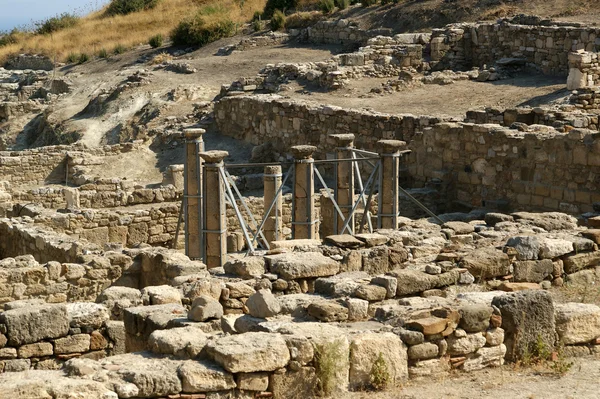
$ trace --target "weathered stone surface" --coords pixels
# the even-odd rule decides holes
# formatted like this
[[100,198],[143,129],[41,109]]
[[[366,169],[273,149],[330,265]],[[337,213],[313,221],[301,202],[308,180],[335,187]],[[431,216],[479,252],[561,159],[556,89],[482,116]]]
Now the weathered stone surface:
[[335,297],[351,296],[360,285],[362,281],[369,281],[369,274],[362,272],[344,272],[331,277],[322,277],[315,280],[315,292],[321,294],[328,296]]
[[238,389],[246,391],[258,391],[260,392],[268,390],[269,380],[269,373],[241,373],[237,375],[236,381]]
[[340,269],[340,264],[332,259],[317,252],[302,252],[300,253],[289,253],[269,256],[265,257],[269,266],[270,271],[279,275],[283,278],[289,280],[305,278],[329,276],[337,274]]
[[53,347],[51,343],[47,342],[38,342],[40,343],[27,344],[22,346],[18,348],[18,356],[21,358],[29,358],[36,357],[51,356],[53,353]]
[[123,309],[138,306],[143,304],[141,292],[137,289],[126,287],[113,286],[106,289],[99,295],[96,302],[104,305],[112,315],[112,317],[121,320],[123,316]]
[[179,318],[186,314],[186,310],[183,306],[176,304],[165,304],[163,305],[155,305],[129,308],[124,310],[124,323],[126,334],[126,346],[128,351],[141,351],[147,349],[147,340],[149,336],[153,331],[166,328],[169,322],[175,318]]
[[463,337],[461,333],[457,335],[455,331],[455,333],[448,336],[447,341],[448,344],[447,353],[453,356],[457,356],[470,354],[475,352],[486,344],[486,339],[484,335],[480,333],[467,334]]
[[82,302],[78,303],[70,303],[66,305],[70,321],[70,326],[73,328],[84,328],[84,327],[96,329],[102,327],[105,321],[110,319],[107,308],[104,305],[92,303],[85,303]]
[[86,334],[77,334],[66,337],[54,340],[54,350],[56,354],[82,353],[86,352],[90,350],[90,344],[91,340],[90,335]]
[[506,246],[514,248],[517,250],[517,256],[519,260],[537,260],[539,256],[541,246],[538,237],[534,236],[516,236],[508,239]]
[[345,301],[345,305],[348,309],[348,321],[360,321],[367,320],[369,317],[368,313],[369,305],[368,301],[356,298],[349,298]]
[[251,287],[247,284],[243,282],[230,282],[225,284],[229,291],[229,297],[234,299],[251,297],[250,296],[256,292],[254,288]]
[[381,301],[385,299],[387,295],[387,289],[381,286],[368,284],[369,285],[362,285],[358,287],[354,293],[355,297],[369,301]]
[[549,259],[545,259],[540,261],[519,261],[514,263],[514,280],[517,282],[529,282],[540,283],[552,274],[554,267],[553,262]]
[[442,333],[448,325],[448,319],[442,318],[431,316],[432,317],[421,318],[423,319],[412,320],[406,323],[406,328],[413,330],[418,331],[426,335],[433,335]]
[[[167,358],[155,356],[147,352],[133,353],[109,357],[99,361],[105,369],[114,370],[109,372],[109,377],[114,384],[115,388],[120,397],[135,397],[146,398],[166,396],[180,393],[182,390],[181,382],[178,376],[178,369],[182,361],[174,361]],[[118,392],[130,392],[131,396],[126,396]],[[131,385],[138,389],[132,389]]]
[[386,246],[379,246],[361,250],[360,252],[362,256],[362,270],[370,275],[374,275],[383,274],[388,272],[390,263],[389,260],[389,255],[390,249]]
[[434,287],[435,283],[435,277],[422,272],[410,270],[393,271],[393,273],[398,282],[397,287],[397,296],[401,296],[413,294],[425,291]]
[[571,274],[584,269],[594,266],[600,265],[600,250],[595,252],[587,253],[583,253],[567,256],[564,260],[564,269],[567,274]]
[[398,336],[392,333],[364,333],[353,336],[350,345],[350,383],[353,388],[369,386],[372,366],[381,354],[385,362],[390,378],[390,384],[393,386],[408,378],[407,348]]
[[512,361],[520,360],[524,353],[531,352],[532,346],[539,342],[546,346],[549,350],[553,350],[555,343],[555,327],[554,306],[551,294],[545,291],[528,290],[495,297],[491,303],[500,310],[502,317],[502,327],[505,332],[505,344],[507,348],[506,359]]
[[240,259],[236,259],[228,261],[224,266],[225,271],[226,273],[236,275],[242,278],[249,279],[264,274],[266,270],[265,260],[263,256],[249,256]]
[[485,220],[486,224],[493,227],[494,226],[498,223],[503,222],[511,222],[515,220],[512,216],[500,213],[487,213],[485,216]]
[[192,393],[199,393],[221,391],[235,388],[236,384],[232,375],[216,365],[207,362],[191,361],[185,361],[178,369],[178,374],[182,383],[183,392]]
[[319,301],[310,304],[307,309],[308,314],[313,317],[323,322],[343,321],[348,319],[348,309],[334,301]]
[[572,345],[588,343],[600,337],[600,307],[591,304],[575,303],[555,304],[555,316],[556,328],[559,338],[559,342],[565,345]]
[[447,375],[451,368],[450,364],[447,358],[442,358],[440,359],[435,359],[420,361],[416,362],[409,367],[409,375],[411,378],[422,377],[439,377]]
[[277,298],[268,290],[260,290],[251,296],[247,299],[246,305],[251,315],[255,317],[262,318],[271,317],[277,315],[281,310],[281,306]]
[[69,317],[67,313],[67,309],[65,305],[39,305],[30,307],[10,310],[5,312],[0,315],[0,319],[7,327],[7,336],[9,344],[15,346],[24,344],[33,343],[46,339],[58,338],[67,335],[69,328]]
[[380,286],[386,288],[387,293],[386,296],[388,298],[392,298],[396,296],[398,282],[396,277],[390,276],[379,276],[372,278],[371,283],[372,284]]
[[165,285],[160,286],[155,286],[145,287],[142,291],[142,298],[148,298],[147,301],[150,305],[156,305],[172,303],[181,304],[181,293],[178,289],[171,286]]
[[396,334],[408,345],[416,345],[420,344],[424,342],[424,335],[422,332],[409,330],[402,328],[397,328],[392,331]]
[[459,324],[459,326],[467,332],[472,333],[484,331],[489,327],[490,317],[492,316],[493,310],[492,306],[482,305],[467,305],[469,306],[464,306],[459,309],[459,313],[461,317]]
[[426,342],[411,346],[408,349],[408,358],[411,360],[425,360],[434,358],[438,357],[439,349],[438,345],[431,342]]
[[208,343],[207,348],[209,353],[214,360],[221,365],[228,371],[232,373],[245,372],[272,371],[286,366],[290,359],[290,354],[285,341],[280,334],[258,333],[248,333],[235,336],[224,337]]
[[539,255],[540,259],[553,259],[562,256],[571,252],[574,250],[574,246],[573,242],[561,239],[555,239],[543,237],[539,237],[540,245]]
[[467,269],[476,279],[487,279],[500,276],[508,275],[510,272],[510,262],[508,256],[498,249],[486,247],[469,253],[464,257],[460,263],[460,266]]
[[485,334],[486,340],[486,346],[497,346],[503,343],[504,341],[504,331],[502,328],[498,327],[494,327],[487,330]]
[[441,227],[453,230],[457,235],[468,234],[472,233],[475,231],[474,226],[468,223],[456,221],[450,221],[452,222],[447,222]]
[[359,240],[363,242],[369,247],[384,245],[388,243],[389,238],[381,234],[375,233],[365,233],[363,234],[356,234],[355,237]]
[[514,292],[530,290],[540,290],[541,286],[537,283],[515,282],[502,282],[498,287],[499,290],[507,292]]
[[469,372],[482,369],[488,367],[498,367],[504,365],[504,359],[507,350],[505,345],[503,344],[497,346],[480,348],[474,355],[468,356],[462,367],[463,371]]
[[202,322],[211,319],[220,319],[223,315],[223,306],[217,301],[209,296],[204,295],[198,297],[193,301],[192,306],[188,314],[188,318],[195,321]]
[[201,352],[208,341],[208,335],[204,333],[198,328],[193,326],[186,327],[163,330],[157,330],[151,333],[148,341],[150,350],[159,354],[168,354],[183,358],[188,358],[195,359]]
[[341,248],[356,249],[365,246],[365,243],[351,235],[347,234],[340,235],[333,235],[325,237],[325,242],[329,244],[337,246]]
[[596,244],[600,244],[600,229],[589,229],[581,232],[582,236],[593,241]]

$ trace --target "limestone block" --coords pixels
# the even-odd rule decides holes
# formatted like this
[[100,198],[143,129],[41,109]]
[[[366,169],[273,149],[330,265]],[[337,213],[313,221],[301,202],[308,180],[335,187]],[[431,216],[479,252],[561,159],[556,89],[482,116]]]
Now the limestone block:
[[66,305],[69,318],[69,323],[72,328],[82,328],[86,327],[90,328],[97,329],[103,326],[104,322],[108,321],[110,318],[107,308],[103,305],[99,304],[83,302],[76,303],[70,303]]
[[232,375],[216,365],[207,362],[189,361],[185,361],[178,369],[178,374],[182,383],[183,392],[190,393],[199,393],[221,391],[232,389],[237,387]]
[[69,328],[69,317],[67,313],[67,309],[65,305],[39,305],[16,309],[6,311],[0,315],[0,321],[7,326],[7,333],[8,343],[13,346],[37,342],[46,339],[58,338],[67,335]]
[[188,358],[193,359],[200,354],[206,345],[208,339],[208,335],[204,333],[198,328],[193,325],[188,327],[177,328],[162,330],[157,330],[151,333],[149,337],[149,349],[155,353],[172,355],[183,358]]
[[255,293],[249,297],[245,305],[247,306],[249,311],[252,316],[260,318],[265,318],[274,316],[278,314],[281,310],[281,306],[279,302],[275,296],[268,290],[260,290]]
[[89,334],[77,334],[66,337],[54,340],[54,350],[56,354],[84,353],[90,350],[91,339]]
[[36,357],[51,356],[53,353],[53,347],[51,343],[47,342],[38,342],[40,343],[28,344],[24,345],[18,348],[18,356],[21,358],[29,358]]
[[565,345],[575,345],[588,343],[600,337],[600,307],[591,304],[575,303],[555,304],[555,310],[556,330],[558,334],[560,342]]
[[317,252],[302,252],[300,253],[287,253],[278,255],[274,255],[265,257],[271,271],[279,275],[284,279],[291,280],[305,278],[329,276],[339,273],[340,266],[338,262]]
[[192,306],[188,314],[188,318],[195,321],[205,321],[211,319],[220,319],[223,315],[223,306],[216,300],[209,296],[203,295],[198,297],[193,301]]
[[143,298],[148,298],[149,305],[155,305],[166,304],[170,303],[181,304],[181,293],[178,289],[171,286],[165,285],[160,286],[155,286],[145,287],[141,292]]

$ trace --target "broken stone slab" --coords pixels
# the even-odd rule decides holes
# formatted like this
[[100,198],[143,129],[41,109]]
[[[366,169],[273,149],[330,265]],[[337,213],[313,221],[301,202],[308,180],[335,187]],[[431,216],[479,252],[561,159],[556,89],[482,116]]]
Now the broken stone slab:
[[541,290],[541,286],[537,283],[517,282],[502,282],[496,289],[506,292],[515,292],[533,290]]
[[581,232],[582,236],[593,241],[596,244],[600,244],[600,229],[589,229]]
[[290,360],[290,354],[285,341],[280,334],[255,332],[224,337],[208,343],[207,348],[209,355],[218,363],[231,373],[242,373],[265,371],[273,371],[286,366]]
[[45,304],[6,311],[0,314],[0,321],[6,325],[7,330],[6,334],[9,345],[16,346],[34,343],[42,340],[62,337],[67,335],[69,330],[69,318],[66,305],[57,305]]
[[306,248],[317,248],[323,244],[320,240],[310,239],[294,239],[292,240],[286,240],[274,241],[270,243],[271,250],[286,250],[293,251],[297,249]]
[[458,310],[460,317],[459,327],[469,333],[473,333],[485,331],[489,326],[490,318],[493,312],[493,308],[488,305],[469,305],[463,306]]
[[190,326],[188,327],[177,328],[162,330],[157,330],[151,333],[149,337],[149,348],[153,353],[162,354],[173,355],[177,357],[195,359],[202,351],[208,341],[209,335],[204,333],[196,327]]
[[343,234],[339,235],[330,235],[325,238],[325,242],[329,244],[334,245],[340,248],[351,249],[355,249],[360,248],[365,246],[365,243],[351,235],[347,234]]
[[203,322],[212,319],[220,319],[223,315],[224,312],[223,307],[218,301],[211,297],[206,295],[202,295],[194,299],[190,310],[188,313],[188,318],[195,321],[199,322]]
[[540,261],[519,261],[515,262],[513,275],[516,282],[528,282],[539,283],[552,275],[554,268],[553,262],[549,259],[545,259]]
[[348,309],[342,305],[334,301],[328,301],[322,300],[320,301],[311,303],[307,308],[307,311],[309,315],[323,322],[327,322],[344,321],[348,319]]
[[350,369],[349,380],[352,388],[356,388],[368,386],[371,382],[371,371],[375,363],[379,357],[383,358],[387,372],[390,378],[388,382],[391,386],[395,386],[408,378],[408,361],[407,348],[399,337],[392,333],[366,333],[354,335],[350,343]]
[[273,255],[265,257],[269,266],[270,271],[277,274],[287,280],[293,280],[306,278],[332,276],[338,273],[340,269],[340,263],[317,252],[302,252],[300,253],[288,253],[277,255]]
[[114,318],[118,320],[122,320],[123,314],[123,309],[131,307],[139,306],[143,304],[142,295],[140,291],[136,289],[127,287],[114,286],[106,289],[97,298],[96,302],[105,306]]
[[422,272],[414,270],[395,270],[389,273],[398,280],[396,295],[399,296],[404,296],[418,293],[435,288],[439,288],[455,284],[459,279],[460,272],[457,270],[453,270],[449,272],[436,275],[432,275]]
[[104,323],[110,319],[110,318],[107,308],[102,304],[82,302],[78,302],[76,303],[68,303],[66,306],[70,321],[70,326],[73,328],[90,328],[97,329],[103,326]]
[[442,377],[448,374],[451,368],[448,358],[445,357],[440,359],[434,359],[419,361],[414,362],[409,368],[409,375],[411,378],[424,377]]
[[143,288],[141,292],[144,299],[144,302],[150,305],[155,305],[166,304],[170,303],[181,304],[181,292],[176,288],[171,286],[165,285],[160,286],[152,286]]
[[556,212],[537,213],[521,212],[517,212],[511,214],[516,221],[521,224],[539,227],[547,231],[562,230],[575,230],[577,227],[577,219],[574,217],[564,213]]
[[549,351],[555,350],[555,325],[554,306],[551,294],[545,291],[526,290],[524,291],[507,294],[494,298],[491,304],[500,310],[502,318],[502,328],[505,332],[505,344],[507,348],[506,359],[510,361],[516,361],[522,358],[524,354],[531,353],[533,346],[541,344]]
[[426,336],[440,334],[446,330],[449,321],[446,319],[433,316],[408,321],[405,326],[408,329],[420,332]]
[[508,255],[497,249],[486,247],[471,252],[464,256],[460,263],[460,267],[467,269],[476,279],[487,279],[500,276],[504,276],[510,274],[510,261]]
[[540,259],[553,259],[570,253],[574,251],[574,242],[562,239],[558,239],[543,237],[539,237],[540,245],[539,255]]
[[237,299],[250,297],[252,295],[256,292],[254,288],[243,282],[229,282],[224,285],[229,289],[229,298]]
[[456,221],[451,221],[443,224],[442,227],[445,228],[455,231],[453,232],[458,235],[469,234],[473,233],[475,231],[474,226],[468,223]]
[[468,356],[461,369],[466,372],[470,372],[489,367],[499,367],[503,365],[507,349],[505,345],[503,344],[497,346],[480,348],[476,353]]
[[178,369],[178,374],[181,380],[183,392],[190,393],[198,393],[224,391],[235,388],[236,384],[232,375],[216,365],[205,361],[185,361]]
[[494,227],[497,223],[506,222],[512,222],[515,220],[512,216],[500,213],[487,213],[485,216],[485,220],[486,224],[492,227]]
[[515,248],[517,252],[517,258],[520,260],[536,260],[539,258],[540,248],[540,243],[537,236],[515,236],[509,238],[506,243],[506,246],[509,247]]
[[387,293],[386,296],[388,298],[392,298],[396,296],[398,281],[396,277],[390,276],[378,276],[371,279],[371,284],[377,285],[385,288]]
[[272,294],[270,290],[259,290],[248,298],[245,305],[246,305],[251,315],[258,318],[265,318],[277,315],[281,310],[281,306],[277,298]]
[[315,279],[315,293],[333,297],[338,297],[351,296],[360,285],[365,282],[368,282],[370,278],[369,274],[364,272],[344,272],[331,277],[323,277]]
[[600,265],[600,251],[594,251],[596,252],[584,253],[576,254],[568,256],[564,258],[564,270],[567,274],[571,274],[587,268]]
[[143,398],[162,397],[177,394],[182,391],[182,386],[178,374],[178,369],[182,362],[147,352],[140,352],[138,353],[131,353],[103,358],[99,362],[105,370],[109,370],[108,377],[115,388],[120,397],[138,397]]
[[600,337],[600,307],[592,304],[576,303],[555,304],[555,316],[556,328],[559,338],[559,342],[565,345],[569,345],[586,344]]
[[372,247],[384,245],[389,242],[389,238],[384,235],[376,233],[366,233],[364,234],[356,234],[354,237],[366,244],[367,247]]
[[146,349],[147,341],[148,337],[153,331],[167,328],[170,321],[181,317],[187,313],[186,309],[181,305],[177,304],[166,304],[162,305],[155,305],[129,308],[124,310],[124,323],[126,334],[126,346],[128,351],[141,351]]
[[368,284],[366,285],[361,285],[355,290],[354,295],[355,297],[366,300],[371,302],[375,302],[384,300],[387,296],[387,292],[386,288],[376,285]]
[[255,277],[263,275],[266,271],[265,260],[263,256],[249,256],[239,259],[231,259],[224,265],[224,269],[227,274],[232,274],[244,279],[251,279]]
[[461,356],[473,353],[486,345],[486,339],[483,334],[479,333],[468,334],[463,331],[462,335],[456,332],[447,337],[446,341],[448,345],[447,353],[452,356]]

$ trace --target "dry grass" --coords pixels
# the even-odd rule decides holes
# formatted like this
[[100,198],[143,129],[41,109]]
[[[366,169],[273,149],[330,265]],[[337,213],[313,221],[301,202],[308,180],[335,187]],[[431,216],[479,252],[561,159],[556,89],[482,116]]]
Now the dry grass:
[[147,43],[150,37],[159,34],[168,37],[173,28],[184,18],[194,14],[197,9],[215,3],[226,10],[231,20],[240,24],[250,21],[255,11],[262,11],[267,0],[218,0],[164,0],[154,9],[122,16],[105,17],[102,10],[84,17],[76,27],[63,30],[50,35],[32,35],[21,37],[17,44],[0,47],[0,63],[13,54],[27,52],[44,54],[61,61],[65,60],[69,53],[85,53],[97,55],[102,48],[113,48],[119,45],[130,47]]

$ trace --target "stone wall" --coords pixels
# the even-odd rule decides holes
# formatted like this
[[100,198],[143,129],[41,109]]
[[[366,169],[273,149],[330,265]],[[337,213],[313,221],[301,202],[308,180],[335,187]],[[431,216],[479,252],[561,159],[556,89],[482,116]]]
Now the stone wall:
[[567,135],[554,131],[531,133],[512,130],[496,125],[483,125],[442,123],[431,128],[424,129],[423,134],[415,136],[409,147],[413,150],[409,158],[409,173],[419,185],[435,179],[447,183],[445,195],[447,200],[457,200],[475,207],[486,206],[495,206],[502,203],[514,209],[560,210],[571,213],[590,212],[594,202],[600,201],[599,183],[596,177],[600,172],[600,159],[597,154],[599,142],[592,131],[573,129]]
[[312,43],[337,44],[355,46],[364,45],[371,38],[381,35],[386,36],[390,36],[392,31],[386,28],[374,30],[366,30],[360,29],[356,23],[342,19],[337,21],[320,21],[307,29],[307,40]]
[[499,23],[475,23],[450,25],[446,28],[433,30],[431,42],[431,60],[437,64],[435,68],[466,69],[476,66],[490,65],[503,58],[524,58],[528,64],[538,69],[544,74],[566,76],[569,71],[569,53],[576,50],[597,51],[600,46],[600,29],[593,27],[520,25],[503,21]]
[[222,134],[259,145],[269,142],[281,153],[286,153],[292,145],[307,144],[318,146],[319,156],[335,149],[335,143],[328,137],[332,134],[351,133],[356,135],[355,144],[357,148],[374,151],[376,142],[382,139],[397,139],[409,142],[417,132],[442,120],[441,117],[405,115],[392,115],[360,110],[344,109],[340,107],[288,100],[276,95],[259,95],[255,96],[239,96],[222,98],[215,106],[215,116],[218,127]]
[[600,82],[600,66],[598,58],[598,53],[580,50],[580,51],[569,53],[569,74],[567,82],[567,89],[573,90],[597,86]]

